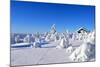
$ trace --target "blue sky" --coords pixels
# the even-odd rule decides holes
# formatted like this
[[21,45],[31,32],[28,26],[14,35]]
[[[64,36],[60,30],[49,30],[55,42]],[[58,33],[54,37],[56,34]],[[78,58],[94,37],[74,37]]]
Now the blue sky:
[[34,2],[29,2],[15,1],[11,1],[11,32],[16,33],[29,33],[40,32],[44,32],[49,31],[51,26],[53,25],[51,24],[55,24],[56,26],[56,28],[58,32],[62,32],[66,29],[71,30],[69,31],[74,31],[81,27],[85,27],[90,30],[93,30],[95,27],[95,7],[93,6],[87,6],[77,5],[55,4],[46,3]]

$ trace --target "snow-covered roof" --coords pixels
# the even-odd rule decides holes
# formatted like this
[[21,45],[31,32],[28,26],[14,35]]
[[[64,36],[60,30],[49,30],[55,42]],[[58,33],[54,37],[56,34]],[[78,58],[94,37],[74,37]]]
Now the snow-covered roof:
[[88,32],[90,31],[84,27],[80,27],[77,31],[79,34],[83,29],[83,31]]

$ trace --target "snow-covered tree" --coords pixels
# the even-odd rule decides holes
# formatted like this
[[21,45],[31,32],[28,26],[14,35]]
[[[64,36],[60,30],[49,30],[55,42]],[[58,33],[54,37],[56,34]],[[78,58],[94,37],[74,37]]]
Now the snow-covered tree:
[[30,43],[31,41],[31,36],[28,34],[27,34],[23,41],[26,43]]
[[19,43],[20,41],[20,36],[18,35],[16,36],[15,37],[15,43]]
[[95,32],[94,31],[90,33],[89,32],[87,39],[83,41],[85,42],[81,43],[83,44],[81,45],[77,48],[75,50],[70,56],[70,58],[71,60],[76,62],[87,61],[91,61],[91,59],[92,59],[96,60],[94,59],[95,57]]
[[69,39],[65,37],[64,33],[62,33],[62,38],[60,40],[59,46],[58,44],[56,48],[67,48],[69,45]]
[[53,34],[55,34],[56,30],[55,24],[54,23],[51,27],[50,33]]

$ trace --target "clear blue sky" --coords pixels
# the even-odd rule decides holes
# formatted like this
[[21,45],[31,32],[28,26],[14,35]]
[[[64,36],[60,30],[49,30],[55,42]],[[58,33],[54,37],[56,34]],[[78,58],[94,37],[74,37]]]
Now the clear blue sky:
[[66,29],[69,29],[70,31],[74,31],[81,27],[85,27],[90,30],[93,30],[95,27],[95,8],[94,6],[90,6],[74,5],[58,4],[43,3],[35,2],[29,2],[15,1],[11,1],[11,32],[16,33],[24,33],[28,32],[29,33],[40,32],[44,32],[49,31],[51,26],[53,25],[51,24],[55,24],[56,26],[56,28],[58,32],[62,32]]

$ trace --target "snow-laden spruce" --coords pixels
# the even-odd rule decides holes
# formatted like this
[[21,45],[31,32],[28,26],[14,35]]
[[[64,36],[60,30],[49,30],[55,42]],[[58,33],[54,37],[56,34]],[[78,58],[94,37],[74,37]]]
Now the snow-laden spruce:
[[[71,60],[76,62],[89,61],[95,60],[95,31],[92,32],[87,35],[87,39],[84,39],[84,41],[81,46],[80,44],[80,47],[76,48],[74,52],[73,50],[73,52],[70,56],[70,58]],[[72,49],[72,48],[71,47],[71,49]]]
[[58,39],[59,41],[59,36],[57,31],[56,33],[56,28],[54,23],[51,27],[50,31],[45,38],[45,40],[49,42],[54,41],[55,43]]
[[69,45],[69,41],[68,37],[65,37],[67,36],[63,33],[62,32],[62,37],[60,38],[60,42],[58,46],[55,48],[67,48]]

